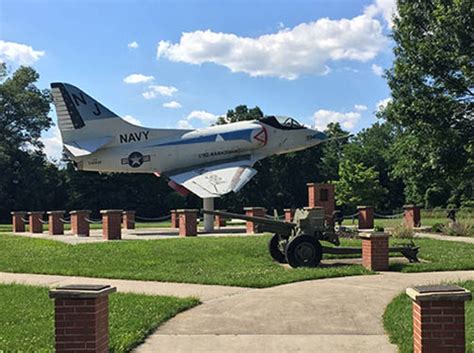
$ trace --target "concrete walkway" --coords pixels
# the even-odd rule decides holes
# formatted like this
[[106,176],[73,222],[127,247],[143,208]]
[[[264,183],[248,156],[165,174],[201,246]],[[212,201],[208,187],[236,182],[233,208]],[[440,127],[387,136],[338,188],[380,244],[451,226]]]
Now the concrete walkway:
[[138,348],[135,352],[261,352],[265,353],[276,352],[396,352],[396,347],[390,343],[384,332],[381,319],[385,308],[395,296],[409,286],[470,279],[474,281],[474,271],[457,271],[408,274],[388,272],[370,276],[359,276],[301,282],[263,289],[153,282],[26,274],[0,273],[0,282],[7,283],[13,282],[49,286],[76,283],[103,283],[117,286],[119,291],[180,296],[195,296],[200,298],[203,304],[178,315],[163,325]]
[[437,240],[441,240],[459,242],[469,243],[474,244],[474,237],[456,236],[451,236],[432,233],[416,233],[414,238],[427,238]]

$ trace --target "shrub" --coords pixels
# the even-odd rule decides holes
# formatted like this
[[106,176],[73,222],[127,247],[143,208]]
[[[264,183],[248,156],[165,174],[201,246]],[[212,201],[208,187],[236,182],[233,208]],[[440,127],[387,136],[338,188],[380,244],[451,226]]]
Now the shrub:
[[434,223],[431,228],[431,231],[438,233],[442,233],[444,229],[445,225],[446,224],[442,223],[438,222],[439,223]]
[[384,232],[384,227],[380,225],[375,225],[374,227],[374,231],[377,232]]
[[414,234],[413,228],[405,226],[404,224],[401,224],[394,227],[391,235],[395,238],[405,239],[408,238],[413,238]]
[[456,222],[457,223],[452,223],[447,225],[443,227],[443,231],[446,235],[455,236],[474,236],[474,228],[468,224]]

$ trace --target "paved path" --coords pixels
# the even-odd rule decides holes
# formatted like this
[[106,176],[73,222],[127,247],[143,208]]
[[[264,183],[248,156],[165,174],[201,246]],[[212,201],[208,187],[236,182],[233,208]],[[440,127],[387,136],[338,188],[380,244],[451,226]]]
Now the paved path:
[[263,289],[254,289],[234,287],[107,279],[49,275],[0,273],[0,282],[7,283],[13,282],[47,286],[56,286],[65,284],[102,283],[118,286],[118,291],[177,296],[181,297],[194,296],[200,298],[203,304],[180,314],[163,325],[135,351],[140,353],[153,352],[260,352],[264,353],[283,352],[383,352],[397,352],[396,347],[389,343],[382,326],[381,317],[388,303],[408,286],[469,279],[474,280],[474,271],[457,271],[408,274],[385,272],[378,275],[349,277],[301,282]]
[[249,288],[222,286],[180,283],[124,280],[70,276],[32,274],[10,273],[0,272],[0,283],[15,283],[54,287],[71,284],[106,284],[114,286],[121,292],[127,292],[140,293],[152,295],[165,295],[181,297],[197,297],[203,302],[218,298],[229,296],[248,291],[254,290]]
[[394,297],[408,286],[459,280],[474,279],[474,271],[461,271],[459,272],[446,272],[407,274],[386,272],[380,275],[347,277],[334,279],[307,281],[270,288],[243,292],[232,296],[212,300],[179,315],[164,324],[138,348],[135,352],[227,352],[231,353],[252,352],[319,352],[323,353],[344,352],[397,352],[396,346],[390,344],[382,326],[381,318],[385,308]]
[[456,236],[450,236],[438,234],[430,233],[415,233],[415,238],[417,237],[422,238],[426,238],[438,240],[452,241],[457,242],[461,242],[474,244],[474,237]]

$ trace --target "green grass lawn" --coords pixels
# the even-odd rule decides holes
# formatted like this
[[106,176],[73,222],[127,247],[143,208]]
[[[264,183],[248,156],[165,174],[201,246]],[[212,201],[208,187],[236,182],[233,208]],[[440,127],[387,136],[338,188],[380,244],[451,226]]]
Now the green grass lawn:
[[[11,285],[0,285],[0,352],[46,352],[54,352],[54,301],[48,298],[48,288],[13,284]],[[114,293],[110,295],[109,309],[110,313],[109,319],[110,351],[115,352],[127,352],[140,343],[162,323],[180,312],[198,304],[198,300],[191,298],[184,299],[172,297],[139,295],[135,294]]]
[[[167,228],[171,227],[171,222],[169,221],[166,221],[162,222],[137,222],[136,224],[136,228]],[[0,224],[0,232],[12,232],[12,225],[10,224]],[[96,224],[92,223],[94,224],[90,224],[90,229],[100,229],[102,228],[102,224]],[[64,229],[67,231],[71,229],[71,228],[70,224],[65,224],[65,225]],[[47,230],[47,225],[44,225],[42,229]],[[27,229],[28,231],[28,227],[27,225]]]
[[[2,233],[0,237],[0,271],[13,272],[55,274],[128,279],[165,281],[253,287],[266,287],[303,280],[365,274],[371,273],[358,265],[352,265],[335,267],[288,269],[272,261],[267,251],[268,236],[188,238],[180,239],[146,240],[95,243],[71,245],[50,240],[21,237]],[[344,242],[354,243],[351,239]]]
[[[377,218],[373,221],[375,226],[389,227],[393,227],[399,225],[403,223],[403,218],[387,219],[383,219]],[[421,226],[432,226],[437,223],[448,224],[448,220],[446,217],[432,218],[425,218],[421,217]],[[457,222],[468,224],[474,226],[474,218],[471,217],[461,218],[458,217]],[[356,217],[353,223],[351,219],[344,220],[343,224],[344,226],[357,225],[358,221]]]
[[[389,335],[390,341],[398,346],[400,353],[408,353],[413,352],[413,343],[412,339],[413,335],[412,308],[412,301],[405,293],[401,293],[386,308],[383,319],[385,329]],[[474,301],[468,301],[465,306],[466,314],[466,352],[474,351]],[[474,281],[468,281],[466,282],[457,283],[457,284],[474,292]]]
[[[266,287],[304,280],[366,274],[371,273],[359,265],[331,266],[292,269],[286,268],[272,261],[267,251],[268,236],[188,238],[181,239],[121,241],[72,245],[50,240],[21,237],[2,233],[0,237],[0,271],[11,272],[71,275],[112,278],[180,282],[252,287]],[[420,257],[431,262],[416,264],[393,265],[391,270],[410,272],[474,269],[474,244],[447,242],[428,239],[417,239],[416,243],[421,246]],[[342,246],[360,246],[360,240],[342,239]],[[404,243],[397,240],[391,244]]]

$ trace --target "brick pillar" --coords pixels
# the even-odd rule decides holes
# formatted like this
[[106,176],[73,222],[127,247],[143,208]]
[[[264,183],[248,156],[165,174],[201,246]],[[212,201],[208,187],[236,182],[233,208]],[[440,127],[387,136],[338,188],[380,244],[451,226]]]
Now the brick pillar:
[[42,233],[43,231],[43,224],[41,223],[43,216],[44,212],[42,211],[31,211],[33,212],[28,212],[29,218],[29,231],[32,233]]
[[[265,217],[266,213],[266,209],[262,207],[244,207],[245,214],[248,216],[255,217]],[[246,225],[246,233],[249,234],[254,234],[258,233],[256,229],[256,225],[252,222],[247,220]]]
[[372,233],[362,233],[358,236],[362,239],[362,263],[364,267],[370,270],[377,271],[384,271],[388,270],[389,266],[389,251],[388,240],[389,236],[387,233],[379,232]]
[[421,220],[420,209],[418,206],[414,205],[406,205],[402,208],[404,208],[404,222],[405,226],[410,228],[419,227],[421,226]]
[[357,207],[358,211],[358,229],[373,229],[374,227],[374,211],[373,207],[369,206],[359,206]]
[[294,214],[294,209],[286,208],[288,209],[284,209],[284,218],[285,222],[292,222]]
[[63,235],[64,233],[64,225],[62,221],[61,223],[61,218],[63,218],[65,211],[63,210],[59,210],[61,211],[49,211],[47,212],[48,216],[48,226],[49,224],[48,231],[49,235]]
[[15,212],[11,212],[12,218],[12,228],[13,232],[25,232],[25,223],[23,219],[25,219],[26,213],[27,212],[19,211],[13,211]]
[[91,211],[89,210],[72,210],[74,211],[70,211],[71,221],[71,228],[73,235],[80,236],[89,236],[90,234],[90,228],[89,224],[86,220],[86,218],[89,218]]
[[[224,217],[220,215],[215,215],[214,220],[214,226],[216,229],[220,229],[221,227],[225,227],[226,225],[226,221],[225,217]],[[217,210],[220,211],[224,212],[227,210]]]
[[69,285],[53,289],[49,291],[49,297],[54,298],[55,306],[55,349],[56,353],[70,352],[87,352],[108,353],[109,349],[109,336],[108,319],[109,315],[108,302],[108,295],[116,291],[116,287],[111,287],[107,285]]
[[174,228],[179,228],[179,218],[176,210],[171,210],[171,227]]
[[127,230],[131,229],[135,229],[135,216],[136,212],[134,211],[124,211],[122,215],[123,215],[123,228]]
[[464,302],[472,299],[471,292],[461,287],[454,285],[430,285],[407,288],[406,293],[413,301],[412,311],[413,321],[413,341],[414,353],[443,352],[462,353],[466,352],[465,341],[465,315]]
[[102,216],[102,238],[105,240],[121,240],[121,217],[124,210],[101,210],[100,212]]
[[325,219],[331,223],[333,213],[335,209],[335,187],[333,184],[321,183],[307,183],[308,191],[308,207],[312,208],[317,207],[322,207],[325,211]]
[[179,220],[179,237],[197,236],[197,217],[198,209],[181,209],[176,211],[177,217]]

